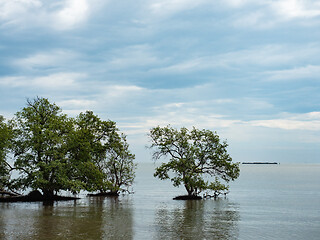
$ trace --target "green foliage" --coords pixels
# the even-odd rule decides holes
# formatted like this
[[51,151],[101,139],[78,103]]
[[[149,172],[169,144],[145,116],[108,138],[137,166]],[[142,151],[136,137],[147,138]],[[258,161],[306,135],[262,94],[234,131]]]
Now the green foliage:
[[75,192],[79,190],[76,184],[68,177],[68,172],[72,167],[67,158],[68,148],[67,143],[68,137],[73,127],[72,123],[57,105],[51,103],[46,98],[37,98],[32,101],[28,99],[27,106],[17,113],[11,123],[14,130],[13,151],[15,159],[14,167],[20,172],[19,178],[15,180],[15,187],[24,189],[30,187],[33,189],[41,189],[45,195],[51,196],[55,192],[61,190],[68,190]]
[[76,129],[69,144],[71,157],[73,164],[77,170],[77,174],[85,185],[85,189],[88,191],[96,191],[105,192],[110,191],[116,193],[120,191],[124,191],[126,187],[130,186],[134,179],[134,155],[130,153],[128,144],[124,135],[119,135],[115,122],[109,120],[107,121],[103,121],[91,111],[87,111],[86,113],[81,113],[76,120]]
[[74,133],[70,137],[69,147],[70,149],[70,157],[74,167],[78,171],[74,171],[69,174],[75,174],[84,184],[84,188],[88,191],[92,191],[101,190],[104,186],[104,176],[102,163],[106,157],[107,146],[106,144],[109,140],[110,136],[116,131],[116,126],[115,122],[109,120],[107,121],[103,121],[91,111],[87,111],[87,112],[79,114],[75,121],[76,127]]
[[5,119],[0,114],[0,190],[3,190],[9,186],[10,172],[10,168],[7,162],[6,163],[6,158],[8,151],[12,132],[8,125],[5,123]]
[[[178,130],[168,126],[161,128],[160,126],[150,129],[151,147],[155,149],[153,153],[153,157],[156,161],[162,157],[169,157],[169,161],[160,165],[155,171],[154,176],[162,180],[169,179],[172,181],[174,186],[178,186],[183,185],[186,189],[189,195],[197,195],[205,190],[210,190],[223,193],[228,187],[218,181],[218,177],[227,182],[235,180],[239,175],[240,171],[238,163],[233,163],[231,158],[227,152],[227,142],[221,142],[219,137],[216,133],[209,130],[199,130],[194,128],[190,131],[186,128],[182,128]],[[210,177],[216,177],[214,182],[205,181]]]
[[[24,190],[28,188],[41,190],[45,196],[49,198],[59,191],[64,190],[76,193],[81,190],[106,192],[110,191],[116,193],[126,190],[133,183],[135,167],[133,161],[135,157],[129,150],[129,146],[126,140],[126,136],[118,132],[115,122],[102,120],[91,111],[80,113],[76,119],[68,118],[57,105],[51,103],[45,98],[38,97],[33,100],[28,100],[25,108],[15,114],[14,118],[7,125],[0,115],[0,189],[10,186],[15,189]],[[6,161],[7,154],[10,149],[14,162],[14,166],[10,166]],[[18,177],[9,181],[10,171],[17,171]]]
[[229,190],[229,187],[221,183],[220,182],[217,177],[216,177],[214,182],[211,182],[211,183],[207,185],[207,189],[212,191],[213,193],[213,197],[216,198],[220,195],[223,194],[227,194]]
[[136,164],[132,161],[135,159],[135,155],[131,153],[129,149],[129,145],[124,134],[120,134],[120,135],[116,132],[114,132],[109,141],[107,151],[107,155],[105,163],[104,172],[108,190],[112,192],[118,193],[120,191],[124,192],[125,191],[129,191],[128,189],[132,184],[135,178],[135,174]]

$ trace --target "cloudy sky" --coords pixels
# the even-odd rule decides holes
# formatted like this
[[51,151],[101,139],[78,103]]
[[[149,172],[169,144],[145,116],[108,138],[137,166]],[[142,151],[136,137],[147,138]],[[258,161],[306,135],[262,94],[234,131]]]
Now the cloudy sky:
[[170,123],[173,127],[192,126],[213,130],[229,142],[229,152],[235,161],[263,161],[320,163],[320,0],[196,0],[147,0],[126,1],[104,0],[0,0],[0,114],[10,118],[25,105],[27,98],[44,97],[57,104],[70,116],[75,116],[82,111],[92,110],[103,119],[116,121],[121,130],[127,135],[138,162],[150,161],[150,151],[144,147],[148,144],[147,132],[150,128],[158,125],[164,126]]

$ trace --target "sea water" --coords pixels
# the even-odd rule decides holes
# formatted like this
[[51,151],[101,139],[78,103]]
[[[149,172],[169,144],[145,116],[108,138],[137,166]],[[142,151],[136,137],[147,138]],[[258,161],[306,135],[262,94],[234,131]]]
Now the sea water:
[[239,178],[234,182],[230,184],[230,192],[226,198],[191,201],[183,201],[171,200],[177,195],[185,194],[185,188],[173,188],[170,181],[161,181],[153,177],[154,167],[153,163],[140,163],[137,172],[136,181],[133,189],[135,193],[114,198],[83,197],[76,201],[57,202],[52,204],[34,203],[0,203],[0,239],[166,239],[291,239],[320,239],[320,165],[296,164],[266,165],[241,165],[241,173]]

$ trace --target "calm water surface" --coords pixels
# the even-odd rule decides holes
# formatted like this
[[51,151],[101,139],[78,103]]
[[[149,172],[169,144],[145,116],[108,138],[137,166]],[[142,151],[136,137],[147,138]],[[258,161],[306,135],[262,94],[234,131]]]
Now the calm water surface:
[[320,165],[241,165],[241,177],[235,182],[231,184],[231,191],[226,199],[194,201],[172,201],[173,196],[186,193],[184,189],[175,188],[171,186],[170,182],[162,181],[153,178],[153,164],[139,164],[136,181],[134,188],[135,194],[123,196],[116,198],[91,198],[85,197],[76,201],[60,202],[49,205],[41,203],[0,203],[0,239],[165,239],[290,239],[320,239]]

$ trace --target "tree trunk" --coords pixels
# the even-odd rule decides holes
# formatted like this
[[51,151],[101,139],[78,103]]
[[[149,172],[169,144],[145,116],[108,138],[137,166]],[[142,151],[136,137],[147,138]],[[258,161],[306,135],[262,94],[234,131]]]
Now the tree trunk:
[[188,196],[192,196],[193,191],[192,188],[191,188],[187,185],[185,183],[185,187],[188,193]]
[[119,191],[110,191],[110,195],[115,196],[119,196]]
[[54,191],[52,190],[44,189],[46,190],[42,190],[43,193],[43,197],[46,199],[53,199],[54,195]]

